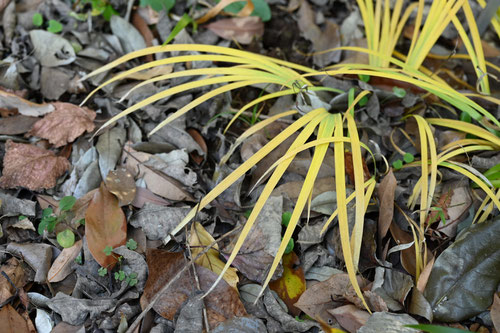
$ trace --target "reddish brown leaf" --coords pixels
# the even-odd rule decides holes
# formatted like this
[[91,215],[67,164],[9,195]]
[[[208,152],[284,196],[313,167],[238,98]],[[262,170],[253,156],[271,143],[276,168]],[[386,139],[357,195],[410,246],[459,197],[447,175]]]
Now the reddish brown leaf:
[[25,319],[9,304],[8,304],[0,309],[0,332],[7,333],[24,333],[30,332],[28,325]]
[[[149,272],[148,278],[141,301],[142,308],[146,307],[154,296],[161,290],[163,286],[171,280],[187,263],[182,253],[171,253],[163,250],[151,249],[147,253],[147,261]],[[236,290],[228,285],[223,279],[208,296],[204,298],[210,328],[214,328],[220,323],[235,316],[245,316],[246,312]],[[169,320],[173,320],[176,313],[185,300],[189,297],[195,289],[196,284],[191,271],[185,271],[158,300],[153,308],[158,313]],[[201,266],[196,265],[196,269],[202,290],[207,291],[216,279],[218,275]]]
[[[208,149],[205,141],[201,134],[195,129],[191,128],[187,130],[188,134],[195,140],[204,152],[206,157]],[[191,158],[199,165],[201,164],[204,159],[204,157],[199,155],[196,151],[194,151],[190,153]]]
[[[352,153],[350,152],[345,152],[345,171],[348,176],[351,183],[355,185],[354,172],[354,168],[353,164]],[[364,180],[365,182],[370,178],[370,174],[367,166],[364,159],[362,159],[363,170],[364,174]]]
[[355,306],[350,304],[332,309],[327,311],[332,314],[342,327],[348,331],[352,333],[357,332],[358,329],[365,325],[370,316],[370,314],[366,311],[359,309]]
[[108,246],[115,248],[125,244],[127,233],[127,225],[125,216],[118,204],[118,199],[111,193],[107,189],[103,182],[98,190],[95,194],[87,209],[85,216],[85,236],[86,234],[89,249],[92,255],[101,266],[110,269],[117,261],[113,255],[107,256],[103,250]]
[[206,27],[216,34],[221,37],[228,40],[235,40],[242,44],[250,44],[254,37],[254,36],[261,37],[264,32],[264,25],[260,18],[255,16],[247,17],[224,19],[211,23]]
[[394,210],[394,200],[395,192],[397,185],[397,181],[393,174],[392,170],[391,168],[389,172],[380,183],[378,190],[378,196],[380,203],[378,225],[378,242],[381,246],[381,242],[387,233],[392,222]]
[[298,316],[300,314],[301,310],[294,306],[306,288],[306,284],[303,269],[300,265],[300,260],[294,252],[289,252],[291,253],[283,255],[283,267],[284,269],[282,277],[270,283],[269,284],[270,289],[275,291],[278,295],[286,304],[290,313],[294,316]]
[[86,131],[91,132],[95,128],[93,121],[97,113],[85,107],[82,108],[76,105],[69,103],[56,102],[52,104],[55,108],[55,110],[47,115],[42,119],[35,123],[29,134],[30,135],[36,136],[47,139],[56,147],[62,146],[70,142],[72,142]]
[[109,172],[105,180],[106,186],[110,192],[114,194],[119,200],[119,205],[122,206],[130,204],[134,200],[136,193],[136,187],[133,175],[124,167]]
[[3,174],[0,180],[0,187],[5,188],[25,187],[31,190],[40,190],[55,187],[57,179],[69,168],[70,164],[65,158],[58,157],[51,151],[28,144],[23,144],[15,143],[9,140],[6,144],[6,153],[4,159],[4,165]]
[[493,322],[494,328],[498,331],[496,332],[500,332],[500,298],[497,292],[494,295],[493,302],[490,313],[491,314],[491,318]]

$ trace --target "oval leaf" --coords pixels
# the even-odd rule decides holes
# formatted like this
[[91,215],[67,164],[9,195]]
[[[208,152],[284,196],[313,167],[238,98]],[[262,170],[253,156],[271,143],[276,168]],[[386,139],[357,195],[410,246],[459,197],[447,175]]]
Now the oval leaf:
[[85,232],[87,239],[89,249],[92,255],[101,266],[111,269],[117,261],[113,255],[107,256],[103,251],[108,246],[115,248],[126,244],[127,228],[125,215],[119,205],[118,199],[111,193],[107,189],[103,182],[98,190],[95,194],[87,209],[85,216]]
[[445,322],[455,322],[467,319],[487,309],[492,303],[494,294],[500,281],[500,243],[497,238],[500,233],[500,217],[496,219],[473,225],[461,233],[453,244],[444,251],[436,260],[430,275],[424,294],[431,305],[434,315],[434,319]]

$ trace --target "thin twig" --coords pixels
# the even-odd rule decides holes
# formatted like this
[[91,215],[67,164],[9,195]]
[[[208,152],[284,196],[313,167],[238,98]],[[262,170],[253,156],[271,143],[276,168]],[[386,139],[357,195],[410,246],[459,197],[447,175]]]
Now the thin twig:
[[190,267],[191,263],[196,261],[199,258],[206,253],[215,245],[220,241],[229,236],[240,229],[241,229],[241,226],[228,232],[220,237],[209,245],[204,248],[197,256],[188,263],[156,294],[151,301],[136,319],[128,329],[125,333],[132,333],[139,324],[146,314],[146,313],[150,311],[162,295],[171,287],[173,283],[179,279],[186,270]]

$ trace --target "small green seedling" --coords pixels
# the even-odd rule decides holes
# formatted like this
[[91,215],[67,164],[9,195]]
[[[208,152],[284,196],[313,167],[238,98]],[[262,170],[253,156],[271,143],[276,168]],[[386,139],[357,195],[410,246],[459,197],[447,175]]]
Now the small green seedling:
[[[76,201],[76,198],[72,196],[66,196],[61,199],[59,203],[59,215],[56,215],[51,207],[43,209],[42,213],[42,217],[40,222],[38,226],[38,234],[43,235],[45,231],[52,233],[55,229],[56,225],[60,223],[66,223],[68,218],[68,213],[73,207]],[[62,247],[67,248],[73,246],[75,241],[75,236],[72,230],[68,228],[60,232],[55,236],[58,242]]]
[[102,277],[106,275],[108,272],[107,268],[101,267],[98,270],[98,275]]
[[406,152],[403,156],[403,161],[400,159],[395,160],[392,164],[393,168],[396,170],[400,170],[403,166],[404,163],[412,163],[415,159],[414,155],[410,153]]
[[288,225],[292,215],[292,212],[284,212],[282,215],[282,225],[286,227],[288,227]]
[[370,77],[369,75],[362,74],[358,74],[359,79],[362,81],[367,83],[368,81],[369,83]]
[[294,248],[294,243],[293,238],[290,238],[290,239],[285,249],[285,254],[288,254],[292,252]]
[[138,244],[137,243],[134,239],[130,238],[132,239],[130,239],[126,242],[126,246],[128,249],[133,251],[137,249]]
[[47,30],[48,31],[55,34],[61,32],[63,29],[63,27],[61,23],[55,20],[49,20]]
[[151,8],[157,12],[164,10],[165,10],[167,14],[174,6],[175,4],[175,0],[140,0],[140,5],[141,7],[145,7],[149,5]]
[[392,164],[393,168],[396,170],[400,170],[403,166],[403,161],[399,159],[395,160]]
[[44,22],[43,17],[40,13],[35,13],[32,18],[32,22],[34,26],[38,27],[42,26],[43,22]]
[[81,255],[81,254],[77,256],[74,260],[76,264],[81,265],[83,264],[83,259]]
[[404,98],[405,97],[407,92],[406,91],[405,89],[398,87],[394,86],[393,89],[393,91],[394,95],[395,95],[400,98]]
[[[252,0],[254,7],[254,9],[250,16],[256,16],[261,18],[263,22],[269,21],[271,18],[271,10],[269,6],[265,0]],[[245,1],[239,1],[241,2],[236,2],[229,5],[224,8],[225,12],[236,14],[240,12],[244,7],[246,3]],[[219,2],[221,1],[216,1]]]
[[106,255],[106,256],[110,256],[112,253],[113,249],[114,248],[110,246],[106,246],[103,251]]

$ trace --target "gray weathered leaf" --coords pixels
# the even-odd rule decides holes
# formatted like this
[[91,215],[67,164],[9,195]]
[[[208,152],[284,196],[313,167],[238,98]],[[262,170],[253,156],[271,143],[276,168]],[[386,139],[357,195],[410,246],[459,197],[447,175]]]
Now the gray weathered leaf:
[[459,234],[454,243],[449,247],[437,258],[430,275],[424,294],[431,305],[435,319],[444,322],[455,322],[467,319],[485,310],[492,304],[494,291],[496,291],[500,281],[500,243],[497,238],[500,233],[500,217],[482,223],[473,225]]
[[420,331],[412,328],[405,327],[405,325],[417,325],[418,321],[406,314],[397,314],[386,312],[375,312],[368,320],[365,326],[362,327],[356,332],[361,333],[408,333],[418,332]]
[[127,53],[141,49],[146,48],[146,44],[143,37],[135,27],[124,19],[117,15],[111,16],[110,25],[112,31],[114,35],[118,37],[122,45],[125,52]]
[[114,169],[119,158],[121,154],[123,144],[125,143],[126,132],[125,129],[119,127],[115,127],[105,132],[100,136],[96,147],[99,153],[99,166],[101,173],[102,179],[105,179],[110,171]]
[[29,34],[34,48],[34,55],[37,60],[40,61],[41,65],[49,67],[55,67],[69,64],[73,62],[76,58],[74,49],[68,41],[62,37],[44,30],[31,30]]

